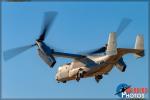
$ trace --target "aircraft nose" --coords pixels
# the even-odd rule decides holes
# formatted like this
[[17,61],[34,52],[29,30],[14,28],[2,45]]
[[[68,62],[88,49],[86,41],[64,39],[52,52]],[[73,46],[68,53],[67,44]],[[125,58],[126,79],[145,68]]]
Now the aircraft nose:
[[55,78],[58,82],[58,74],[56,74]]

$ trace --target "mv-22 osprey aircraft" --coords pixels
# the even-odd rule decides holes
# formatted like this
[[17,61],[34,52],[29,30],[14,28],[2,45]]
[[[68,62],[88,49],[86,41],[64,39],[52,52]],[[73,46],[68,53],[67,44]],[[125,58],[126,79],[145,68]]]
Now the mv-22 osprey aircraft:
[[[131,21],[132,20],[126,19],[121,22],[119,27],[117,31],[115,32],[110,32],[107,44],[106,46],[96,50],[89,52],[87,53],[89,54],[73,54],[61,52],[56,51],[58,50],[53,49],[45,44],[44,41],[46,36],[48,32],[49,27],[52,25],[53,21],[57,14],[56,12],[47,12],[45,15],[44,26],[40,36],[35,42],[35,44],[25,46],[8,50],[4,52],[4,59],[7,60],[8,60],[25,51],[30,48],[34,46],[37,46],[38,53],[45,63],[52,67],[54,66],[56,62],[55,57],[61,57],[74,59],[75,60],[70,63],[65,64],[59,67],[57,72],[56,75],[56,80],[59,82],[67,83],[66,82],[71,80],[75,80],[79,81],[82,78],[94,77],[97,83],[98,82],[103,78],[103,75],[107,74],[111,71],[114,66],[120,70],[122,72],[124,72],[126,68],[126,65],[122,57],[123,56],[129,53],[133,53],[136,57],[143,57],[144,55],[144,40],[142,35],[137,35],[134,49],[126,48],[117,48],[117,38],[116,38],[127,26]],[[103,53],[103,55],[99,55],[99,53]]]

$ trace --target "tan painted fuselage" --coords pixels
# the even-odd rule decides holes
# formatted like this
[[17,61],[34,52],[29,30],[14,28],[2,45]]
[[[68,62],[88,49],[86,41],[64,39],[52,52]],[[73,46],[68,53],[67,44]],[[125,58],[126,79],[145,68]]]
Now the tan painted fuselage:
[[[84,71],[84,74],[82,78],[93,77],[97,75],[101,75],[106,74],[111,71],[111,70],[113,67],[118,61],[122,56],[128,53],[140,54],[143,51],[141,50],[134,49],[118,48],[117,50],[117,54],[115,55],[109,55],[97,56],[99,55],[93,56],[87,56],[86,58],[78,59],[68,64],[66,64],[62,66],[59,67],[56,75],[56,80],[60,82],[68,81],[71,80],[75,80],[77,75],[79,71],[80,70]],[[92,61],[94,61],[90,63],[92,64],[89,64],[91,60]]]

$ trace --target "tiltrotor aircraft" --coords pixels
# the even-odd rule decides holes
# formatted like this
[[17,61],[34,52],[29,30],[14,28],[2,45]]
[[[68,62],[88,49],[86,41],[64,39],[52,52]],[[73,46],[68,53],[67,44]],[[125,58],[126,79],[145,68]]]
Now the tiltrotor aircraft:
[[85,54],[73,54],[61,52],[59,52],[52,48],[48,46],[44,43],[45,38],[48,32],[49,27],[52,25],[53,21],[57,14],[56,12],[47,12],[45,15],[44,22],[44,26],[40,36],[39,37],[35,42],[35,44],[25,46],[8,50],[4,52],[4,59],[7,60],[8,60],[25,51],[32,47],[37,46],[38,48],[37,50],[39,55],[45,63],[52,67],[54,66],[56,62],[55,57],[59,57],[70,58],[74,60],[70,63],[65,64],[59,67],[57,72],[56,75],[56,80],[59,82],[67,83],[66,82],[71,80],[75,80],[79,81],[81,78],[94,77],[97,83],[98,82],[103,78],[103,75],[107,74],[111,71],[114,66],[120,70],[122,72],[124,72],[126,68],[126,65],[122,57],[127,54],[130,53],[134,54],[137,58],[145,56],[144,55],[144,40],[142,35],[137,35],[134,49],[128,48],[117,48],[117,38],[123,31],[131,21],[130,19],[124,19],[122,20],[118,29],[116,32],[110,32],[107,44],[103,47],[87,53]]

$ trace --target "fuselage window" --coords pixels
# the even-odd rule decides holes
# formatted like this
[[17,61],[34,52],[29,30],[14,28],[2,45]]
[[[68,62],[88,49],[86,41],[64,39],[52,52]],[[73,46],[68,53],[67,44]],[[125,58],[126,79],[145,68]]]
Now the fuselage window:
[[100,61],[99,64],[103,64],[104,62],[105,61]]

